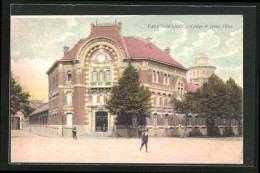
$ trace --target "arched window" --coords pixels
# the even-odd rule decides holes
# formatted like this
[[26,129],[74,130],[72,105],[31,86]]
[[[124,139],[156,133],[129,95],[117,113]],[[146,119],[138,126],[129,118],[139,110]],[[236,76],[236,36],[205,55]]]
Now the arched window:
[[181,83],[181,93],[179,94],[183,95],[183,83]]
[[99,82],[103,82],[104,80],[104,72],[101,70],[99,73]]
[[111,78],[110,80],[110,70],[107,70],[106,73],[106,82],[110,82]]
[[97,73],[98,72],[94,71],[92,73],[92,82],[97,82]]
[[171,84],[170,83],[170,75],[168,75],[167,81],[167,85]]

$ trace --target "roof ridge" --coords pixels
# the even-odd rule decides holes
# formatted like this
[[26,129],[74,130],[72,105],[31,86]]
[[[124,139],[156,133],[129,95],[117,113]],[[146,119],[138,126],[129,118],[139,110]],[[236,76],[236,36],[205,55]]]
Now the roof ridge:
[[[155,47],[155,49],[159,50],[161,54],[162,53],[163,54],[177,63],[178,64],[174,66],[181,68],[186,69],[184,66],[173,57],[169,54],[168,54],[157,45],[155,44],[157,43],[152,42],[148,43]],[[136,36],[126,36],[128,37],[123,37],[127,39],[127,38],[138,39],[143,42],[145,43],[143,44],[148,44],[145,42],[145,38],[140,37]],[[162,62],[164,61],[159,61]],[[151,38],[150,36],[149,38]]]
[[123,47],[126,53],[127,57],[129,57],[128,49],[127,48],[124,40],[118,27],[115,28],[117,29],[120,36],[121,42],[122,40]]

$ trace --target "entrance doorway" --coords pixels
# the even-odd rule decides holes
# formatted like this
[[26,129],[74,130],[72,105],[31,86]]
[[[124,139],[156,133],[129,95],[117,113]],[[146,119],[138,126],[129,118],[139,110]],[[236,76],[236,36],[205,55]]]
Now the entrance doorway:
[[106,132],[108,129],[108,113],[106,112],[96,112],[96,125],[95,123],[96,127],[95,125],[96,129],[95,128],[96,132]]

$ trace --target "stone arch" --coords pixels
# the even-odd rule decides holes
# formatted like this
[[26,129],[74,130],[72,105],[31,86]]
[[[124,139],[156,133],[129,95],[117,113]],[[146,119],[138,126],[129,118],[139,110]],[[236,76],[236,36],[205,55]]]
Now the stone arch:
[[99,46],[102,45],[104,49],[113,54],[113,58],[115,58],[115,63],[116,61],[119,65],[122,61],[124,57],[124,52],[118,44],[114,41],[106,37],[96,37],[90,40],[89,40],[85,43],[83,45],[79,50],[77,56],[77,60],[79,60],[83,67],[84,66],[85,66],[88,61],[93,54],[94,53],[98,50],[99,50]]

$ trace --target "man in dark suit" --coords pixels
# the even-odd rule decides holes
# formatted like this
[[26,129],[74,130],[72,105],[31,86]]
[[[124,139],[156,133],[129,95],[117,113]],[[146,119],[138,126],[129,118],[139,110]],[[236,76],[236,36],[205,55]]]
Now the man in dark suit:
[[77,140],[77,131],[75,126],[72,131],[73,137],[73,139]]
[[140,150],[140,152],[144,144],[146,147],[146,152],[148,152],[147,148],[148,150],[148,133],[149,129],[146,129],[142,137],[142,142]]

